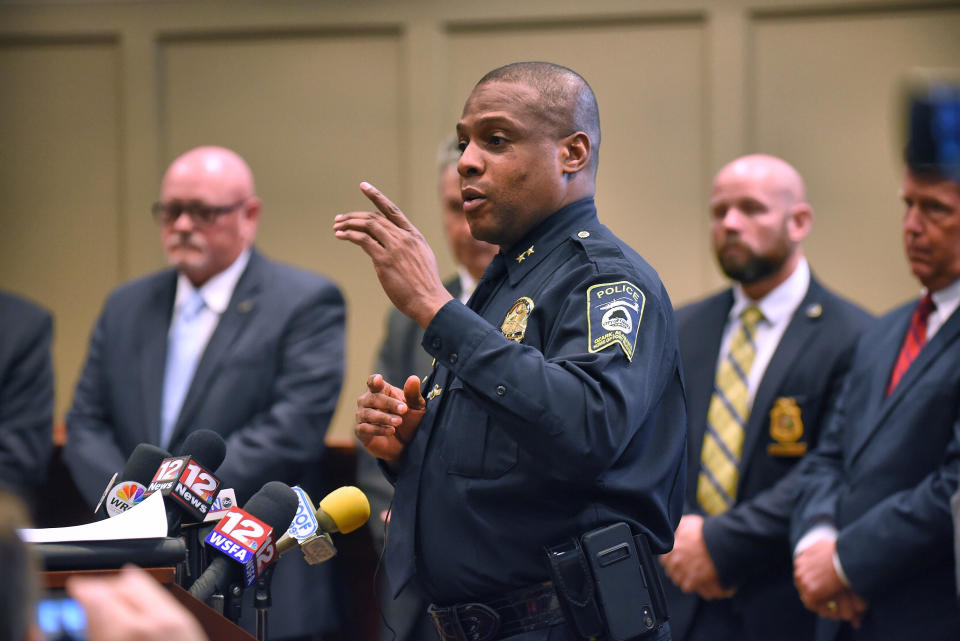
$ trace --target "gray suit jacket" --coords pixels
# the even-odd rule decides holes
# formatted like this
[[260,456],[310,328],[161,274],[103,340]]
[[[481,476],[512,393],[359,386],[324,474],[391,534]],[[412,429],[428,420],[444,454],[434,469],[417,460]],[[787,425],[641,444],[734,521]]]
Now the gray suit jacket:
[[[424,378],[431,371],[433,358],[420,346],[424,332],[417,322],[393,308],[388,315],[386,333],[379,351],[374,371],[381,374],[387,382],[400,387],[412,373]],[[393,487],[383,474],[373,457],[361,447],[358,451],[357,483],[367,495],[371,504],[371,518],[369,524],[378,550],[382,550],[384,542],[384,527],[378,516],[388,508],[393,496]],[[452,296],[459,297],[462,291],[462,284],[457,276],[443,283]]]
[[[326,278],[271,261],[254,251],[200,360],[177,422],[169,449],[176,452],[190,430],[205,428],[220,433],[227,443],[227,454],[217,473],[224,486],[234,488],[241,505],[269,479],[304,486],[315,499],[320,497],[319,476],[325,433],[337,403],[343,376],[345,305],[339,289]],[[108,299],[94,329],[88,355],[67,419],[68,440],[63,456],[84,498],[94,506],[112,474],[120,470],[137,444],[158,442],[167,338],[176,288],[176,272],[166,270],[120,286]],[[305,601],[302,595],[292,599],[301,606],[284,615],[277,607],[289,605],[281,596],[286,565],[304,565],[293,553],[282,561],[276,575],[271,635],[277,637],[316,629],[336,619],[317,615],[322,607]]]
[[[392,384],[400,386],[411,373],[423,377],[431,371],[433,358],[420,347],[424,331],[416,322],[393,308],[388,315],[386,333],[378,354],[375,370]],[[391,599],[390,590],[383,586],[379,593],[381,613],[392,629],[381,626],[380,638],[386,641],[432,641],[437,638],[431,620],[426,613],[428,602],[410,589],[405,590],[395,600]],[[390,506],[393,496],[393,487],[380,469],[376,459],[363,448],[357,447],[357,484],[368,496],[371,506],[369,525],[378,553],[383,550],[386,527],[380,516]],[[459,297],[463,288],[458,276],[443,283],[452,296]]]
[[0,291],[0,485],[19,492],[43,482],[52,448],[52,429],[54,390],[51,356],[52,318],[47,311],[18,297]]

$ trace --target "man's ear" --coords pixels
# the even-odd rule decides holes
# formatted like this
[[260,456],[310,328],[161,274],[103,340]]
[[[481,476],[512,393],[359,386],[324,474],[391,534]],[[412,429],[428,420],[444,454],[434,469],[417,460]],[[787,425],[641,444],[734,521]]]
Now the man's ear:
[[262,201],[255,195],[249,197],[245,205],[244,217],[248,220],[255,222],[259,222],[260,216],[262,209]]
[[561,166],[565,174],[574,174],[585,168],[589,163],[592,151],[591,142],[588,135],[582,131],[578,131],[563,138],[559,142]]
[[253,244],[262,212],[262,201],[256,196],[251,196],[247,201],[242,215],[241,224],[240,222],[243,237],[247,247]]
[[811,231],[813,223],[813,209],[808,203],[798,203],[791,208],[788,220],[788,230],[791,241],[797,243],[803,241]]

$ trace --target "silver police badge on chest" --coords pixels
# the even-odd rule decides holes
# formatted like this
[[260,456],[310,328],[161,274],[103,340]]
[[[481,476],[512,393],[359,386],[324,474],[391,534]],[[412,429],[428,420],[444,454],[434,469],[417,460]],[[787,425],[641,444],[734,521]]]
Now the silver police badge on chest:
[[506,339],[521,343],[525,334],[530,315],[535,306],[534,301],[528,297],[521,297],[515,302],[507,313],[501,325],[501,332]]

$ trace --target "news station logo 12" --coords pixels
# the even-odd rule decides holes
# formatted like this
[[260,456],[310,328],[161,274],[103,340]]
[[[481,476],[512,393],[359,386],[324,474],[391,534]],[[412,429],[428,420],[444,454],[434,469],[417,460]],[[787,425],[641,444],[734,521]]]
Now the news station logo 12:
[[277,556],[272,528],[262,521],[239,508],[234,507],[221,519],[206,537],[205,542],[209,545],[242,565],[244,569],[244,587],[250,587],[268,566],[275,560]]
[[147,490],[146,495],[159,491],[166,497],[172,497],[197,521],[202,520],[207,513],[221,483],[216,477],[189,456],[164,458]]

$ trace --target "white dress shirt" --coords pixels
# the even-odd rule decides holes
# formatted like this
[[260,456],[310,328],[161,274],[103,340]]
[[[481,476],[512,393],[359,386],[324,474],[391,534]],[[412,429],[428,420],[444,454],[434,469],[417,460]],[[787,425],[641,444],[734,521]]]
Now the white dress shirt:
[[463,265],[458,266],[458,271],[461,287],[461,293],[459,299],[461,303],[465,304],[475,289],[478,283],[477,279],[473,278],[469,272]]
[[[960,304],[960,278],[946,287],[930,295],[936,306],[928,318],[927,324],[926,341],[931,340],[936,333],[957,308]],[[925,294],[927,290],[923,289],[921,294]]]
[[[250,249],[242,252],[230,266],[204,283],[198,290],[204,301],[205,306],[194,321],[194,328],[203,339],[202,344],[204,349],[210,338],[215,330],[221,316],[226,310],[237,283],[245,268],[250,258]],[[174,327],[184,302],[190,297],[195,288],[185,275],[179,274],[177,282],[177,287],[170,327]]]
[[723,334],[717,364],[717,369],[727,356],[731,342],[741,325],[740,315],[749,306],[756,305],[765,317],[758,323],[754,338],[756,352],[747,380],[748,392],[748,404],[752,402],[767,367],[793,315],[806,295],[810,281],[810,270],[807,262],[802,256],[794,271],[787,279],[758,301],[751,300],[744,292],[741,285],[737,284],[733,289],[734,301],[729,313]]

